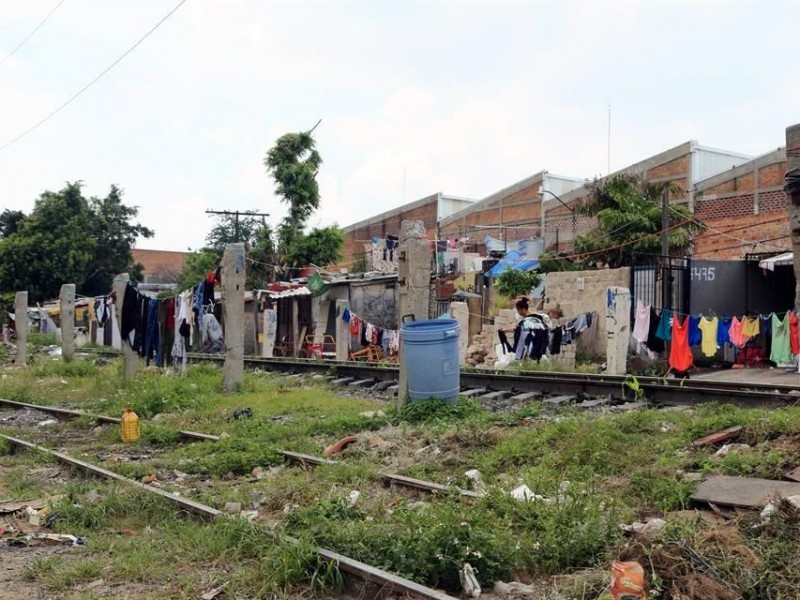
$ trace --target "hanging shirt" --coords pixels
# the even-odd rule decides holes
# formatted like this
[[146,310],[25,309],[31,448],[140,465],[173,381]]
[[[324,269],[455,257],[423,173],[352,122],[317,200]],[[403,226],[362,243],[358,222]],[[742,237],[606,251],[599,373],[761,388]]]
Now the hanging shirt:
[[745,316],[743,319],[743,324],[742,331],[743,335],[750,339],[755,337],[759,335],[760,331],[760,321],[758,317]]
[[709,357],[713,357],[719,349],[719,346],[717,340],[718,320],[716,316],[710,319],[706,317],[701,317],[698,327],[701,333],[701,350],[704,356]]
[[670,350],[669,363],[671,368],[678,372],[682,373],[688,371],[693,364],[693,360],[688,341],[689,327],[689,320],[687,316],[682,325],[677,314],[672,320],[672,344]]
[[651,306],[650,311],[650,316],[648,336],[645,344],[648,349],[653,352],[660,353],[664,352],[665,348],[665,343],[657,334],[660,321],[655,309]]
[[650,307],[637,298],[636,305],[634,326],[632,334],[632,337],[640,343],[645,343],[647,340],[650,322]]
[[798,323],[798,318],[795,313],[790,311],[788,314],[789,315],[790,349],[792,354],[796,355],[800,354],[800,327]]
[[361,326],[361,319],[357,316],[351,313],[349,324],[349,329],[351,334],[357,336],[360,334]]
[[688,341],[691,347],[700,345],[702,340],[701,332],[699,328],[699,323],[701,319],[701,316],[691,316],[691,314],[688,318],[689,322],[689,326]]
[[763,335],[771,338],[771,329],[772,315],[771,314],[767,315],[759,315],[760,327],[760,333]]
[[732,319],[729,317],[722,317],[718,319],[717,336],[717,343],[720,348],[724,347],[725,343],[731,344],[731,341],[729,335],[730,324]]
[[656,334],[659,338],[665,341],[671,341],[673,329],[673,312],[669,309],[664,308],[662,311]]
[[772,314],[772,343],[770,359],[777,364],[787,364],[792,363],[790,335],[790,312],[787,312],[783,319],[780,319],[777,314]]
[[342,321],[346,324],[349,324],[350,320],[350,313],[349,308],[346,308],[343,313],[342,317]]
[[732,344],[739,349],[744,348],[749,340],[749,338],[743,333],[744,321],[737,318],[738,317],[733,317],[729,329],[729,337]]

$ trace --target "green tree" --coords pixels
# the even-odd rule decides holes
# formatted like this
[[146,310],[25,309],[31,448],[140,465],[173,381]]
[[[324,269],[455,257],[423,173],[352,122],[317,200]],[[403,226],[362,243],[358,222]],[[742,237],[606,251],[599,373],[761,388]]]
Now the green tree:
[[217,267],[220,261],[221,254],[210,248],[204,248],[199,250],[191,252],[187,257],[186,261],[182,270],[178,277],[180,289],[187,289],[194,286],[207,277],[208,274]]
[[514,298],[521,295],[527,295],[541,283],[541,276],[537,273],[532,271],[528,272],[524,272],[513,268],[509,266],[498,275],[494,282],[494,286],[499,294],[508,298]]
[[238,238],[236,220],[234,216],[222,215],[217,217],[217,222],[206,237],[207,247],[216,251],[221,255],[227,244],[243,241],[248,249],[254,247],[258,240],[263,238],[264,230],[271,236],[271,231],[264,218],[260,217],[241,215],[238,220]]
[[[662,225],[661,197],[666,188],[672,197],[682,195],[680,188],[669,182],[652,183],[640,176],[620,174],[603,180],[596,180],[588,185],[591,189],[590,200],[577,209],[583,214],[595,216],[598,224],[594,231],[575,238],[575,251],[578,255],[591,254],[582,261],[588,265],[603,263],[611,267],[629,266],[634,252],[661,254],[660,232]],[[669,229],[668,240],[670,253],[674,255],[686,254],[690,249],[694,234],[704,229],[703,225],[694,219],[685,205],[671,204],[668,214]]]
[[315,141],[310,132],[290,133],[281,136],[267,153],[263,163],[276,182],[276,191],[289,206],[289,214],[283,221],[279,235],[281,243],[290,246],[296,236],[301,235],[308,219],[319,206],[320,201],[319,188],[316,178],[322,160],[315,148]]
[[294,239],[287,249],[286,262],[288,267],[300,267],[310,264],[325,266],[341,259],[341,250],[344,240],[344,236],[337,224],[323,228],[314,228],[307,234],[302,234]]
[[138,215],[138,209],[121,204],[122,191],[114,185],[105,198],[87,198],[82,195],[82,182],[73,182],[57,192],[46,191],[37,199],[30,215],[12,215],[9,220],[9,211],[4,212],[4,233],[0,240],[0,291],[28,290],[31,301],[42,301],[56,297],[63,283],[75,283],[80,294],[89,295],[108,293],[115,273],[127,271],[135,275],[141,272],[141,265],[132,265],[131,248],[137,237],[152,237],[152,230],[132,221]]

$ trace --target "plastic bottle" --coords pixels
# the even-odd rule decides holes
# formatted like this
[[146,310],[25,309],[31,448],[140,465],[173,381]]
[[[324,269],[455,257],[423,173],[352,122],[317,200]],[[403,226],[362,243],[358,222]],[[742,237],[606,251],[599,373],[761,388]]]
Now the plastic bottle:
[[121,434],[123,442],[135,442],[139,440],[140,436],[140,432],[139,419],[135,412],[129,408],[125,408],[121,421]]

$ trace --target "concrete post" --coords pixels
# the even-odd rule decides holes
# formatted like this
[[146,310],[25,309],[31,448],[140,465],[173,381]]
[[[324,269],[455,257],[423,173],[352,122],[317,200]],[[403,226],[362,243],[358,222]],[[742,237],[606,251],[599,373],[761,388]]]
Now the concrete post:
[[227,392],[235,391],[243,383],[244,375],[244,324],[245,248],[243,243],[234,243],[226,246],[222,261],[222,279],[224,336],[226,351],[223,369],[223,390]]
[[341,320],[345,310],[349,309],[349,300],[335,300],[336,316],[336,361],[347,361],[349,353],[349,344],[350,338],[349,325]]
[[72,362],[74,355],[74,335],[75,313],[75,284],[65,284],[61,286],[60,295],[60,309],[62,357],[65,362]]
[[449,309],[452,319],[457,321],[460,329],[460,333],[458,343],[459,365],[464,366],[466,363],[467,349],[470,339],[468,334],[469,328],[469,310],[466,302],[451,302]]
[[16,292],[15,301],[15,321],[16,343],[17,352],[15,359],[15,365],[22,367],[26,365],[27,340],[28,332],[28,291]]
[[262,347],[262,357],[272,357],[274,352],[274,347],[277,329],[277,314],[275,309],[266,309],[263,314],[263,319],[264,339]]
[[607,342],[607,351],[606,372],[610,375],[625,375],[627,370],[627,359],[630,336],[630,328],[629,321],[630,317],[631,297],[629,289],[621,287],[608,287],[607,292],[606,320]]
[[[125,291],[129,281],[129,277],[128,273],[123,273],[116,276],[113,281],[112,287],[115,298],[114,306],[117,325],[121,335],[123,306],[125,297]],[[124,338],[120,340],[123,357],[123,375],[125,379],[131,379],[135,377],[138,367],[138,355],[133,349],[130,344],[130,340]]]
[[[412,317],[416,320],[428,320],[429,311],[431,268],[430,260],[431,254],[428,240],[426,238],[424,223],[420,221],[402,221],[399,242],[398,284],[399,288],[399,316],[398,323],[401,328],[403,319]],[[404,403],[408,396],[408,386],[406,364],[404,357],[404,345],[401,340],[399,361],[398,404]]]

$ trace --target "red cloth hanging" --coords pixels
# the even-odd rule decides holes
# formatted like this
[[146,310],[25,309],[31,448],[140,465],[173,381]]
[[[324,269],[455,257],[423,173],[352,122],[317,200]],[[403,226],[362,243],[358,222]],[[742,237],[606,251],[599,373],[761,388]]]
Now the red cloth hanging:
[[794,312],[790,312],[789,316],[790,344],[791,352],[794,356],[800,354],[800,332],[798,322],[799,321],[797,316]]
[[676,313],[673,318],[672,331],[672,336],[669,360],[670,367],[678,372],[685,372],[689,370],[693,364],[693,357],[688,343],[689,321],[688,315],[684,320],[682,325],[679,317]]

